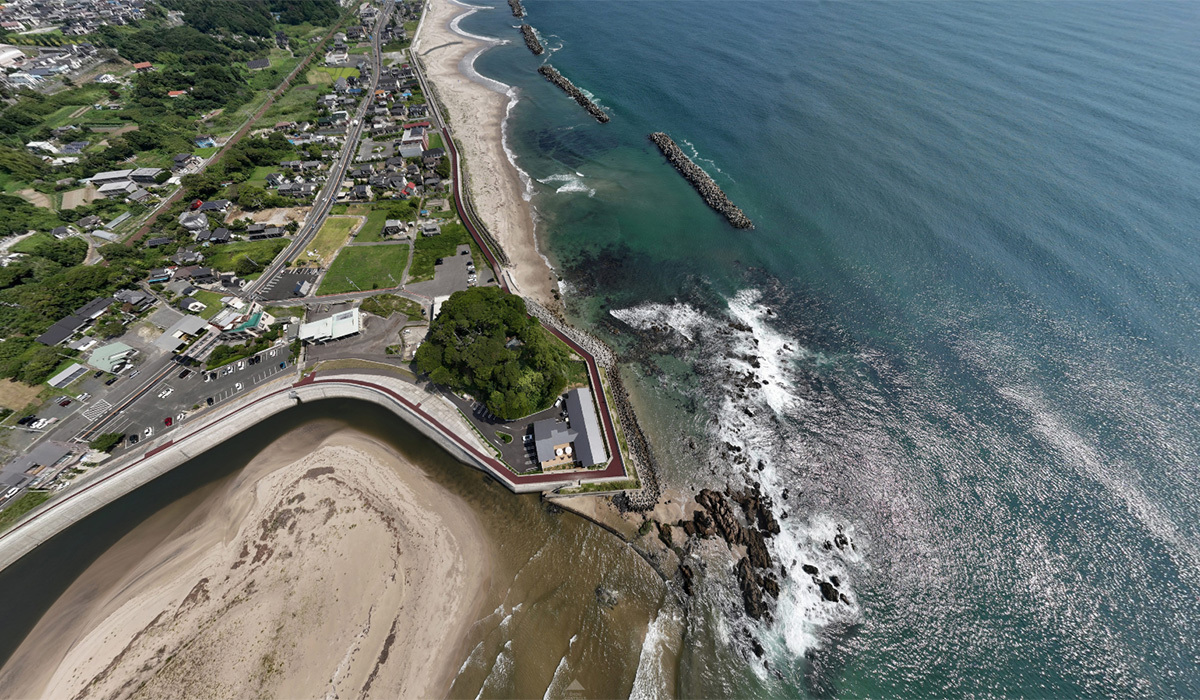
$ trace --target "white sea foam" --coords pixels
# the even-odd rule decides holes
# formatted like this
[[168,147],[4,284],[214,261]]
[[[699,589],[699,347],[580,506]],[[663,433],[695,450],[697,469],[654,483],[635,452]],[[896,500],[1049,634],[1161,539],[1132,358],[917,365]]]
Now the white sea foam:
[[562,183],[555,189],[556,193],[570,193],[581,192],[586,193],[590,197],[595,196],[595,190],[584,183],[584,176],[577,172],[573,174],[560,174],[552,175],[546,178],[542,178],[537,181],[543,184]]
[[614,317],[639,330],[648,330],[658,327],[669,327],[689,341],[694,340],[700,328],[711,322],[705,315],[686,303],[678,303],[669,305],[657,303],[647,303],[635,307],[610,311]]
[[673,606],[662,608],[648,627],[642,646],[638,665],[629,698],[633,700],[651,700],[667,696],[668,679],[673,670],[665,667],[664,656],[667,651],[677,653],[678,649],[674,648],[674,641],[680,638],[683,623],[681,612]]
[[[717,164],[715,160],[701,156],[693,143],[685,139],[682,139],[678,142],[686,145],[691,152],[690,155],[691,160],[699,166],[700,162],[707,163],[710,168],[717,173],[719,173],[732,182],[736,182],[736,180],[724,172]],[[700,167],[704,170],[712,177],[711,172],[708,172],[708,168]]]

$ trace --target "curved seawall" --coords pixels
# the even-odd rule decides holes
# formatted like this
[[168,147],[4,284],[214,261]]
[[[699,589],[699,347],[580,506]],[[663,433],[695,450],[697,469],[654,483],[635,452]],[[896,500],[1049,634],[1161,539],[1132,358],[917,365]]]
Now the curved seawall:
[[[0,537],[0,571],[60,532],[136,489],[269,418],[303,403],[330,398],[349,398],[377,404],[390,410],[459,460],[488,474],[515,492],[537,492],[575,484],[580,474],[540,475],[544,480],[517,482],[496,471],[493,460],[479,451],[482,445],[474,434],[450,435],[428,413],[438,409],[417,403],[414,411],[389,385],[403,383],[375,375],[347,375],[295,385],[284,385],[268,394],[255,398],[250,397],[230,410],[197,422],[191,432],[156,446],[147,452],[129,456],[124,464],[116,464],[47,503]],[[428,395],[424,403],[445,402],[440,396]]]
[[601,123],[607,123],[610,119],[609,115],[592,101],[578,88],[572,82],[551,66],[543,64],[538,70],[548,81],[558,86]]
[[746,229],[754,229],[753,222],[727,197],[723,191],[704,170],[695,164],[675,143],[668,135],[662,132],[656,132],[649,135],[650,140],[656,144],[670,163],[689,181],[709,206],[726,217],[735,228]]
[[522,24],[520,27],[526,45],[534,55],[540,55],[545,52],[532,27],[528,24]]

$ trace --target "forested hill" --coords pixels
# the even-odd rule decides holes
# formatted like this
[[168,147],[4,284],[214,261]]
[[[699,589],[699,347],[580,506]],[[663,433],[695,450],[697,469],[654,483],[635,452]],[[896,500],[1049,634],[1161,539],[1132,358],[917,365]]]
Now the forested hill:
[[263,37],[271,35],[276,13],[280,22],[286,24],[304,24],[325,25],[330,24],[337,19],[339,12],[338,4],[333,0],[240,0],[233,2],[226,0],[163,0],[162,4],[166,9],[183,11],[186,23],[202,32],[211,33],[225,31],[252,36]]

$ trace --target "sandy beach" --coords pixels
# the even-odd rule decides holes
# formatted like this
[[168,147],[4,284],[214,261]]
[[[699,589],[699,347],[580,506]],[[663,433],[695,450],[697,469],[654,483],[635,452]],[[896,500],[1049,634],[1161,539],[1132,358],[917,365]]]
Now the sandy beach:
[[304,445],[304,436],[288,435],[236,476],[204,494],[173,522],[167,513],[147,521],[100,558],[51,609],[0,672],[4,697],[146,698],[179,697],[444,697],[466,651],[462,643],[478,615],[490,582],[491,552],[486,533],[471,509],[393,451],[358,433],[339,432],[315,445]]
[[531,206],[522,196],[523,186],[518,172],[508,159],[502,144],[502,126],[510,98],[499,90],[500,86],[474,74],[470,67],[475,57],[490,44],[454,31],[450,26],[453,19],[472,10],[447,0],[431,0],[413,51],[420,59],[439,98],[447,110],[453,134],[468,168],[468,184],[476,209],[509,258],[512,266],[509,270],[515,291],[548,306],[557,305],[552,292],[557,286],[556,278],[537,250]]

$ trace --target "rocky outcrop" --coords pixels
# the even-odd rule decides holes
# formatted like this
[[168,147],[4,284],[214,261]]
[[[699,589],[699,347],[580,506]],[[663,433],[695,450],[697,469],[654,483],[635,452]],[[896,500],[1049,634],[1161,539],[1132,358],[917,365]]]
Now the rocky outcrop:
[[591,100],[578,88],[558,71],[549,65],[542,65],[538,70],[548,81],[559,87],[570,96],[592,116],[602,123],[607,123],[610,119],[609,115]]
[[520,29],[524,38],[525,44],[534,55],[540,55],[544,53],[544,49],[532,27],[528,24],[521,24]]
[[517,18],[523,18],[526,14],[520,0],[508,0],[508,3],[511,9],[513,16]]
[[770,502],[761,495],[758,485],[741,491],[730,492],[730,497],[741,506],[748,522],[756,525],[766,536],[779,534],[780,527],[770,509]]
[[735,228],[746,229],[754,229],[753,223],[737,206],[732,203],[723,191],[706,172],[694,163],[675,143],[668,135],[662,132],[655,132],[648,137],[656,144],[670,163],[689,181],[709,206],[724,216]]
[[764,601],[759,580],[747,557],[743,557],[736,565],[736,576],[743,595],[744,607],[747,614],[755,619],[762,619],[768,612],[767,607]]

